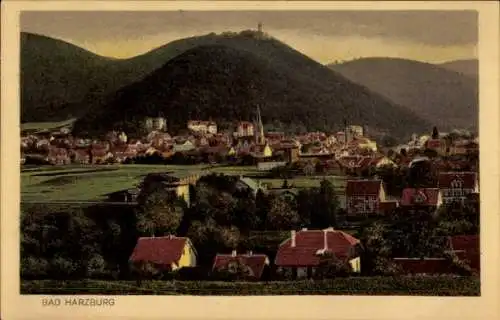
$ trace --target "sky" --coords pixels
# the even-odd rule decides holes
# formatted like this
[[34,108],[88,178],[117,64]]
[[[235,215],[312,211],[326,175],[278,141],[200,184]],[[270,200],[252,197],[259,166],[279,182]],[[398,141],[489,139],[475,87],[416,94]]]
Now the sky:
[[100,55],[118,58],[129,58],[146,52],[176,39],[206,34],[211,32],[238,31],[257,28],[257,24],[261,21],[264,31],[321,63],[339,62],[365,57],[396,57],[434,63],[463,59],[477,58],[478,28],[478,14],[472,11],[214,11],[114,12],[97,11],[93,12],[64,12],[47,11],[43,12],[23,12],[21,16],[21,31],[40,34],[70,42]]

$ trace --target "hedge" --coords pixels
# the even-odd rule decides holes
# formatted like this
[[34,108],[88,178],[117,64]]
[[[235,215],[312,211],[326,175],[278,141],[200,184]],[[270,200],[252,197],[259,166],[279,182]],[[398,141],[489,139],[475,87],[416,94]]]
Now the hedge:
[[81,294],[124,295],[274,295],[415,295],[438,296],[480,296],[480,277],[424,276],[403,277],[361,277],[341,278],[330,280],[312,281],[308,280],[294,281],[252,282],[185,281],[143,281],[140,287],[133,281],[108,281],[86,280],[67,281],[47,280],[22,280],[21,285],[21,294]]

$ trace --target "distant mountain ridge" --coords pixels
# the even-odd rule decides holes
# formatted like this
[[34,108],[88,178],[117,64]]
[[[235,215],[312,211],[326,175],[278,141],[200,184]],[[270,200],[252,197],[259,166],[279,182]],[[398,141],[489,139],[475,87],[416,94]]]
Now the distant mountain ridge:
[[287,124],[300,123],[311,129],[341,128],[345,119],[352,123],[363,124],[381,131],[387,131],[399,137],[430,128],[430,123],[421,119],[414,113],[400,106],[393,104],[362,86],[353,83],[311,59],[272,39],[258,40],[250,38],[242,39],[237,36],[236,41],[249,41],[246,48],[255,47],[254,52],[223,44],[200,45],[188,50],[172,59],[145,78],[121,89],[75,123],[75,131],[80,132],[102,132],[110,129],[137,130],[141,120],[146,116],[157,116],[160,112],[168,118],[170,128],[184,126],[187,120],[193,118],[212,118],[217,121],[234,120],[248,120],[252,118],[258,104],[261,108],[264,122],[280,121]]
[[463,60],[459,60],[451,61],[439,64],[439,66],[440,66],[449,70],[454,71],[459,73],[477,78],[479,73],[479,63],[478,59],[465,59]]
[[365,58],[328,66],[332,69],[341,74],[352,81],[360,84],[398,104],[406,107],[436,125],[443,130],[450,130],[457,127],[475,130],[478,126],[478,82],[476,78],[457,73],[436,65],[404,59],[388,58]]

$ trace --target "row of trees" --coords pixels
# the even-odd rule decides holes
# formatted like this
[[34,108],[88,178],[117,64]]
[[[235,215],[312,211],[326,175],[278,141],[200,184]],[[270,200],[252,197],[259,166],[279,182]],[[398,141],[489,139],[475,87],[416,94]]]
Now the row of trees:
[[[204,177],[190,190],[191,200],[189,206],[173,194],[162,189],[161,183],[146,183],[142,185],[137,208],[118,207],[52,208],[45,206],[23,206],[21,226],[21,240],[22,274],[24,278],[35,277],[52,278],[69,277],[128,278],[130,274],[128,259],[139,236],[160,236],[170,234],[190,237],[199,254],[198,260],[202,265],[211,266],[215,254],[229,252],[234,249],[265,253],[272,259],[280,242],[287,236],[289,230],[304,227],[311,229],[340,228],[343,213],[331,182],[323,180],[319,187],[300,190],[295,196],[287,197],[283,195],[259,191],[255,194],[253,190],[242,187],[238,182],[238,177],[212,174]],[[455,204],[442,208],[438,214],[423,212],[409,214],[398,209],[386,221],[363,226],[359,234],[365,248],[363,270],[372,270],[375,274],[385,268],[391,257],[409,257],[434,256],[442,254],[443,242],[446,236],[457,234],[477,234],[479,230],[478,207]],[[257,230],[271,232],[272,236],[254,237]],[[276,239],[275,234],[283,234]]]

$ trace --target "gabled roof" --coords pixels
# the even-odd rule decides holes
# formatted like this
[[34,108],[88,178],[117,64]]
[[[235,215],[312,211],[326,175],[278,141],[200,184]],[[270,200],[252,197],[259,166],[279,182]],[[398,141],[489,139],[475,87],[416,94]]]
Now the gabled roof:
[[[296,232],[295,239],[295,247],[291,247],[292,240],[290,238],[284,241],[280,246],[277,253],[275,262],[277,266],[316,266],[320,263],[320,258],[317,254],[318,250],[324,249],[324,230],[302,230]],[[329,230],[327,234],[328,251],[332,252],[338,259],[345,259],[349,257],[351,248],[357,245],[360,241],[349,234],[338,230]]]
[[418,189],[414,188],[404,188],[400,204],[403,206],[424,205],[431,206],[436,206],[438,203],[440,192],[439,188],[422,188]]
[[379,195],[380,191],[382,187],[382,180],[348,180],[346,186],[346,196],[352,196]]
[[453,183],[455,181],[460,181],[462,184],[462,188],[474,189],[477,181],[477,174],[474,172],[440,172],[439,175],[438,182],[439,188],[454,188]]
[[244,265],[248,266],[252,271],[253,277],[257,278],[261,278],[262,274],[264,270],[265,266],[269,264],[269,260],[267,255],[261,254],[241,254],[234,256],[230,254],[217,254],[214,260],[213,270],[228,266],[227,265],[231,262],[237,261]]
[[131,256],[130,257],[130,261],[137,262],[150,262],[159,265],[166,266],[170,266],[174,263],[178,262],[182,255],[184,248],[189,241],[189,239],[184,237],[167,236],[163,237],[143,237],[139,238]]

